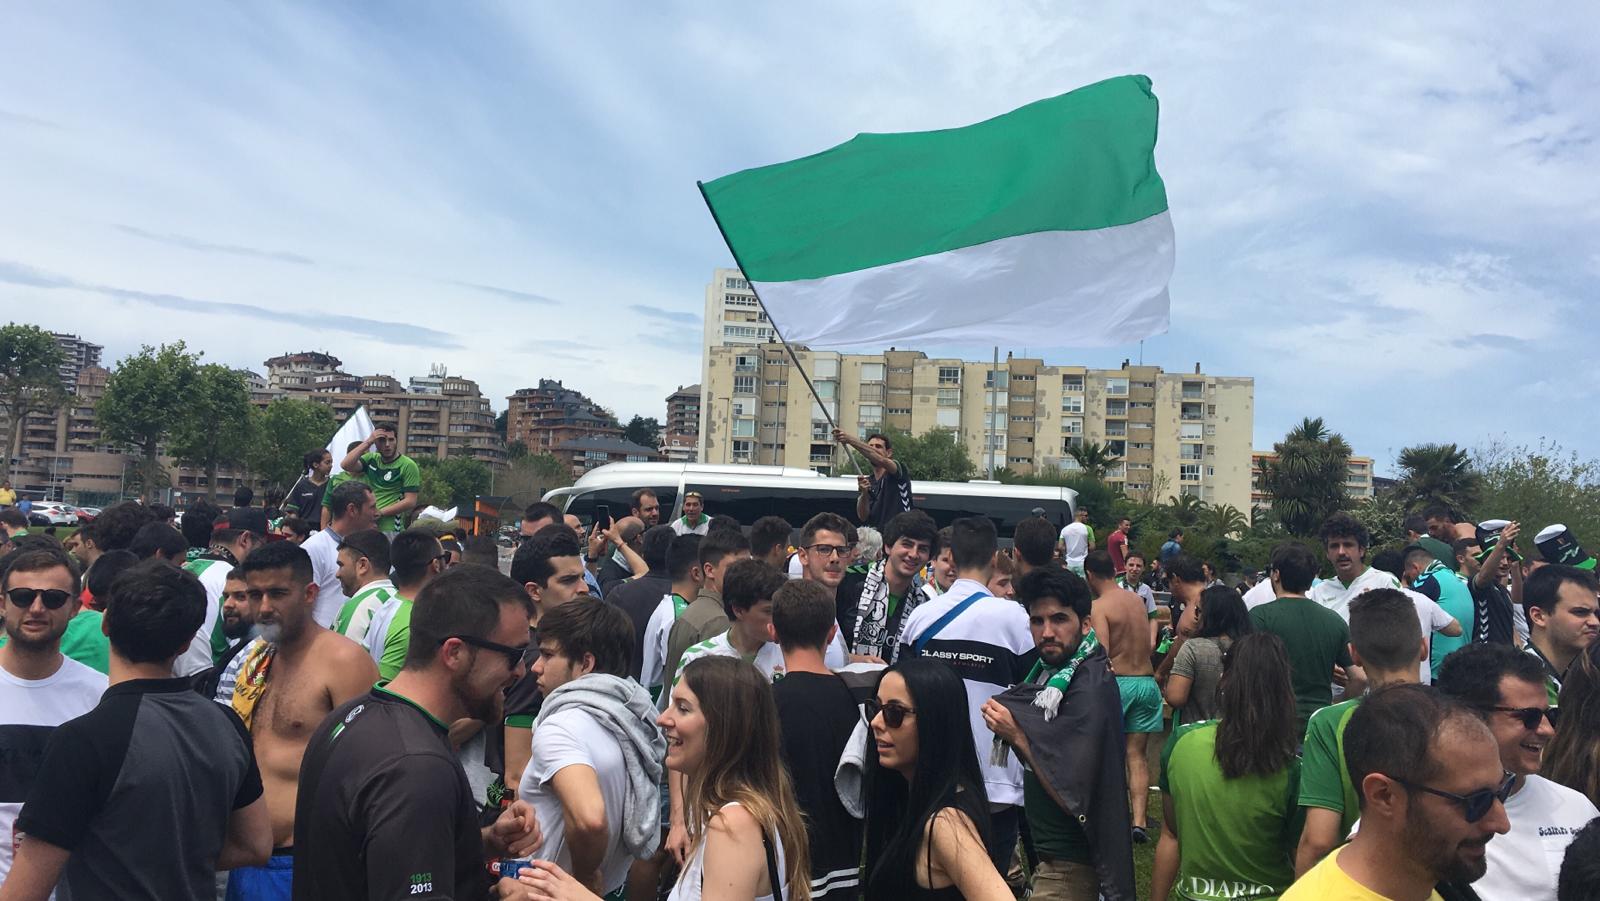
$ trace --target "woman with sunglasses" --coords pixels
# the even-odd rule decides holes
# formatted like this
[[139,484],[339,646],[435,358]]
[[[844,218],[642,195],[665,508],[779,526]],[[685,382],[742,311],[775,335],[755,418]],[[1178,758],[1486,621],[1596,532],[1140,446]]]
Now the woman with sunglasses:
[[1236,897],[1275,898],[1294,882],[1293,854],[1299,834],[1297,720],[1288,655],[1280,638],[1270,633],[1254,633],[1238,639],[1225,657],[1221,686],[1220,719],[1183,727],[1163,755],[1161,785],[1164,813],[1149,896],[1154,900],[1207,898],[1207,886],[1228,885]]
[[963,682],[948,666],[928,659],[901,660],[883,674],[875,697],[866,703],[872,739],[866,766],[866,822],[867,900],[876,901],[911,899],[1011,901],[1013,894],[988,857],[983,838],[988,828],[988,804],[974,745]]
[[[692,844],[689,857],[667,901],[809,901],[808,845],[803,821],[789,777],[780,760],[778,717],[768,682],[745,660],[726,657],[703,657],[686,664],[665,712],[656,720],[667,740],[666,768],[686,775],[685,818]],[[502,898],[522,897],[558,901],[591,901],[598,897],[552,862],[536,861],[514,881],[502,879],[498,888]]]
[[1237,591],[1223,586],[1213,586],[1202,591],[1196,611],[1199,621],[1196,636],[1179,646],[1163,691],[1164,699],[1176,712],[1172,734],[1174,739],[1180,727],[1217,717],[1223,656],[1237,640],[1254,631],[1245,604]]

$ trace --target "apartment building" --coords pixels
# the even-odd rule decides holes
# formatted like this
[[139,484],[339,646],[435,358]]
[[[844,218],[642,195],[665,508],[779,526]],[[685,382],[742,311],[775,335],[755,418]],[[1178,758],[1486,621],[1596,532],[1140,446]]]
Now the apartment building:
[[62,385],[70,392],[75,390],[80,373],[89,368],[100,366],[103,346],[84,340],[76,335],[57,332],[51,332],[63,354],[63,361],[59,369]]
[[[1375,497],[1376,483],[1373,469],[1374,461],[1370,457],[1352,455],[1348,458],[1345,485],[1346,494],[1353,500],[1367,500]],[[1277,460],[1277,452],[1270,450],[1252,450],[1250,474],[1251,482],[1251,503],[1253,507],[1270,507],[1272,499],[1271,495],[1263,489],[1261,484],[1260,467],[1263,462]]]
[[892,349],[882,354],[848,354],[795,348],[797,359],[815,385],[820,401],[812,396],[781,344],[707,348],[702,397],[702,460],[714,463],[749,463],[806,466],[830,472],[841,463],[829,434],[828,417],[858,436],[888,427],[919,435],[934,429],[949,430],[983,472],[991,466],[1028,474],[1044,467],[1077,468],[1070,449],[1086,442],[1104,443],[1119,459],[1105,477],[1132,495],[1156,499],[1182,494],[1247,510],[1250,497],[1249,453],[1253,424],[1253,378],[1191,373],[1168,373],[1155,366],[1124,365],[1114,370],[1047,364],[1041,359],[1008,357],[1000,362],[931,358],[921,352]]
[[646,447],[618,437],[591,435],[564,441],[550,450],[551,454],[566,464],[575,479],[592,469],[613,462],[663,462],[669,457],[660,449]]
[[701,396],[701,384],[696,384],[685,387],[681,386],[666,398],[667,413],[662,432],[662,450],[670,462],[694,462],[698,460]]
[[536,387],[519,389],[508,397],[507,441],[522,441],[532,453],[551,453],[559,446],[587,437],[621,438],[624,431],[609,411],[594,402],[581,392],[563,385],[560,380],[540,379]]

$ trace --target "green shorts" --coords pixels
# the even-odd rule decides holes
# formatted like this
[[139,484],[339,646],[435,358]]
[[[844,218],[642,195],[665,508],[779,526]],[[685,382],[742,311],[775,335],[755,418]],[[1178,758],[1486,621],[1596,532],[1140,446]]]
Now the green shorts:
[[1144,733],[1158,733],[1163,731],[1162,696],[1153,676],[1146,675],[1134,676],[1119,676],[1116,679],[1122,705],[1124,731],[1129,734]]

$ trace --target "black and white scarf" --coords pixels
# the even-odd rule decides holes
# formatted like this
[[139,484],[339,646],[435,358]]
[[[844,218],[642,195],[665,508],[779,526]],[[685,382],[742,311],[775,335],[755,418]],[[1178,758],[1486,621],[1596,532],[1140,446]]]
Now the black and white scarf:
[[887,635],[890,617],[888,604],[889,588],[885,574],[886,561],[880,561],[872,566],[866,575],[856,607],[856,625],[854,635],[853,654],[879,657],[892,664],[895,660],[911,612],[928,598],[922,590],[923,582],[920,573],[913,575],[911,585],[900,600],[899,626],[894,636]]

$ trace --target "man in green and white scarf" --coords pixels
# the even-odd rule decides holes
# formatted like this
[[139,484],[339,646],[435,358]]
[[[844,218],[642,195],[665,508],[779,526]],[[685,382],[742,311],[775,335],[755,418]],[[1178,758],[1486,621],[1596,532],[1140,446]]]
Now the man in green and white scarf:
[[994,755],[1003,755],[1015,748],[1024,766],[1024,810],[1040,862],[1033,875],[1035,894],[1046,884],[1067,889],[1066,897],[1099,897],[1116,901],[1135,898],[1120,699],[1107,657],[1090,622],[1093,600],[1088,585],[1073,573],[1044,568],[1025,575],[1016,585],[1016,598],[1028,611],[1032,635],[1040,659],[1026,681],[985,702],[981,713],[995,737]]

